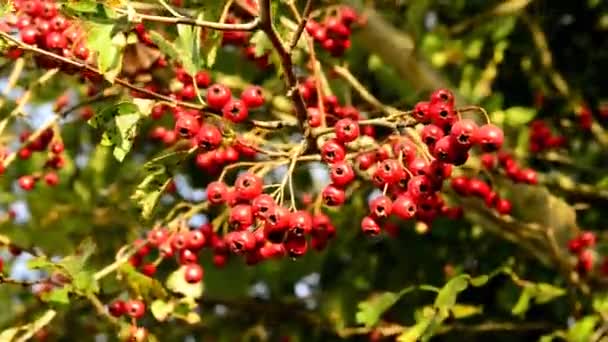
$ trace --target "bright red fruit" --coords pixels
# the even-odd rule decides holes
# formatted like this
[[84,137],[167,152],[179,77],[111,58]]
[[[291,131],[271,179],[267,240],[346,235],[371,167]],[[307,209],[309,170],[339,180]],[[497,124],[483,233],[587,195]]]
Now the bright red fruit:
[[229,100],[222,109],[222,113],[223,117],[235,123],[239,123],[245,121],[248,116],[248,109],[245,103],[241,100]]
[[253,109],[258,108],[264,105],[265,100],[262,88],[259,86],[249,86],[242,91],[240,99],[246,106],[248,108]]
[[140,318],[145,314],[146,308],[145,304],[142,301],[138,300],[130,300],[125,303],[126,314],[134,318]]
[[204,273],[203,269],[200,265],[196,264],[190,264],[186,266],[185,265],[184,275],[186,282],[192,284],[200,282],[202,280]]
[[207,105],[212,108],[217,110],[221,110],[230,100],[232,95],[230,89],[224,85],[218,84],[214,84],[209,87],[207,91],[206,99],[207,101]]

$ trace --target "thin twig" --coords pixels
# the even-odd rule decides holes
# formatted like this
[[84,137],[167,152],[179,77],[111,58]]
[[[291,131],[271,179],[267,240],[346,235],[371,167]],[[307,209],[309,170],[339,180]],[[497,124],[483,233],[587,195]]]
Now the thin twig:
[[300,20],[289,45],[289,51],[293,51],[301,37],[303,33],[309,18],[309,16],[312,10],[312,6],[313,0],[307,0],[302,15],[298,18],[295,19]]
[[[247,23],[224,23],[201,20],[182,16],[176,17],[170,17],[137,13],[135,18],[141,20],[174,25],[181,24],[213,29],[220,31],[252,31],[257,29],[260,22],[258,17]],[[128,12],[124,10],[117,10],[118,13],[126,14]]]

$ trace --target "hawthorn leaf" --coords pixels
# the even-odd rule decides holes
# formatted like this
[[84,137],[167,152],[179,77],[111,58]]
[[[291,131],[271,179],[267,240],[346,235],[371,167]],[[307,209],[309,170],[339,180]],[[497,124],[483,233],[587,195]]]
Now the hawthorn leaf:
[[150,36],[151,40],[155,43],[162,52],[173,60],[181,60],[182,54],[179,50],[178,46],[166,39],[164,36],[153,30],[154,31],[150,31]]
[[166,167],[161,166],[146,176],[143,181],[139,184],[134,192],[131,196],[131,199],[134,200],[141,211],[141,214],[144,219],[149,219],[160,198],[164,191],[170,183],[171,179]]
[[504,111],[504,123],[508,125],[517,127],[525,125],[529,122],[536,116],[537,112],[534,108],[526,107],[510,107]]
[[451,309],[456,303],[456,299],[458,294],[463,291],[468,287],[469,283],[470,276],[466,274],[462,274],[455,277],[450,280],[446,284],[439,292],[435,300],[434,306],[447,316],[447,311]]
[[116,76],[120,73],[122,66],[122,51],[126,43],[126,39],[123,33],[119,32],[113,35],[114,28],[114,24],[89,23],[87,30],[87,46],[97,54],[97,65],[100,71],[109,82],[113,83]]
[[398,292],[387,292],[374,296],[367,300],[363,301],[358,304],[358,311],[356,314],[356,319],[357,323],[365,325],[368,328],[375,326],[379,321],[383,313],[391,307],[404,295],[418,288],[414,286],[410,286]]
[[166,284],[167,288],[172,291],[183,295],[187,297],[194,298],[200,298],[204,291],[204,286],[202,281],[193,284],[186,282],[185,277],[185,266],[182,266],[175,271],[171,273],[167,279]]
[[599,317],[595,315],[591,315],[582,318],[569,328],[567,332],[567,341],[572,342],[584,342],[591,341],[591,338],[594,333],[595,328],[599,321]]
[[41,295],[42,300],[49,303],[56,305],[66,305],[70,303],[69,296],[70,291],[73,289],[69,286],[64,286],[60,288],[55,288],[50,291],[46,292]]
[[165,321],[171,314],[174,308],[173,304],[174,303],[162,301],[164,300],[157,299],[150,305],[150,309],[154,317],[159,321]]
[[139,272],[130,264],[124,264],[117,270],[122,277],[129,289],[130,289],[135,293],[150,301],[160,298],[165,298],[167,294],[161,283],[155,279],[144,275]]

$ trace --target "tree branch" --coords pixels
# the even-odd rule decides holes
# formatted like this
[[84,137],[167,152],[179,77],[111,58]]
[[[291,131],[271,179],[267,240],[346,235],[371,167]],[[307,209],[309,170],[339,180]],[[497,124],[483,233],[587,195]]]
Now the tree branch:
[[[260,21],[258,17],[247,23],[241,23],[233,24],[200,20],[182,16],[178,17],[170,17],[137,13],[134,18],[144,21],[148,21],[174,25],[181,24],[202,27],[222,31],[252,31],[258,28]],[[125,13],[127,12],[122,10],[118,13]]]
[[305,104],[298,90],[298,82],[293,69],[293,64],[290,53],[285,46],[285,44],[279,36],[272,22],[270,0],[261,0],[259,5],[260,11],[260,27],[268,37],[277,53],[280,59],[285,76],[288,89],[287,94],[290,97],[294,104],[295,114],[299,122],[300,127],[308,132],[307,121],[307,113]]

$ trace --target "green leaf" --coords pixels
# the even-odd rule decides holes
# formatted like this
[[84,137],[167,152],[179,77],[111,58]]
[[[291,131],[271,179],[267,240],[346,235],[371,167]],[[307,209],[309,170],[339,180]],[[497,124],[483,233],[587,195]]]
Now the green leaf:
[[76,274],[72,282],[73,286],[81,293],[86,294],[94,294],[99,292],[99,286],[98,282],[94,279],[94,274],[92,271],[88,271],[84,270]]
[[553,300],[558,297],[565,295],[566,291],[564,289],[545,283],[530,283],[525,285],[519,298],[512,310],[512,314],[517,315],[523,315],[528,309],[531,301],[532,301],[538,304],[543,304]]
[[202,281],[197,283],[191,284],[185,281],[185,266],[181,266],[180,268],[175,271],[171,273],[167,279],[166,284],[167,288],[172,291],[183,295],[187,297],[194,298],[200,298],[204,291],[204,286]]
[[599,321],[599,316],[594,315],[584,317],[578,321],[570,327],[567,333],[567,338],[568,342],[586,342],[591,340],[591,337],[594,332],[595,328]]
[[150,33],[150,37],[152,41],[156,44],[161,51],[171,59],[181,61],[182,54],[179,50],[177,46],[173,43],[169,41],[162,35],[156,31],[152,30]]
[[161,196],[164,191],[170,183],[171,179],[166,167],[162,166],[146,176],[142,182],[138,185],[131,198],[141,210],[141,214],[144,219],[149,219]]
[[432,322],[432,318],[430,317],[420,321],[416,324],[408,329],[400,335],[397,339],[398,342],[416,342],[420,341],[420,339],[430,326]]
[[62,286],[64,287],[52,289],[51,291],[43,293],[41,297],[43,301],[53,304],[58,305],[66,305],[70,303],[69,296],[70,291],[71,293],[71,286]]
[[456,319],[461,319],[466,318],[483,313],[483,307],[481,306],[461,304],[457,304],[453,305],[450,311],[451,311],[452,316]]
[[529,122],[535,117],[537,113],[536,109],[528,107],[512,107],[504,110],[504,123],[507,125],[516,127],[525,125]]
[[68,9],[77,12],[92,13],[96,13],[97,11],[97,4],[95,1],[89,0],[78,0],[80,1],[76,1],[66,2],[65,5]]
[[150,309],[154,317],[159,321],[164,321],[170,316],[173,311],[174,307],[173,303],[169,303],[159,299],[160,300],[156,300],[151,304]]
[[448,312],[456,303],[456,299],[458,294],[463,291],[468,287],[469,283],[470,275],[465,274],[454,277],[450,280],[439,292],[435,300],[434,306],[439,309],[441,313],[447,316]]
[[13,11],[13,4],[11,0],[10,0],[0,5],[0,17],[2,17],[9,13]]
[[207,36],[202,46],[203,53],[205,61],[205,67],[209,68],[213,67],[216,61],[217,54],[218,50],[221,45],[222,36],[221,36],[220,32],[216,31],[211,31],[207,33]]
[[144,275],[140,273],[130,264],[124,264],[119,268],[118,272],[126,283],[130,290],[147,300],[152,301],[159,298],[165,298],[167,294],[161,283],[155,279]]
[[142,116],[140,111],[138,105],[128,102],[124,102],[105,108],[90,120],[89,124],[95,128],[103,128],[104,132],[102,138],[101,144],[105,146],[114,146],[113,155],[117,160],[122,162],[127,154],[130,150],[137,134],[138,123]]
[[418,287],[412,286],[406,288],[396,293],[394,292],[385,292],[372,297],[365,301],[360,302],[358,305],[358,311],[356,314],[356,320],[358,324],[363,324],[368,328],[375,326],[379,321],[383,313],[391,307],[404,295],[417,289],[425,291],[436,291],[436,289],[432,287],[427,287],[423,285]]
[[97,54],[97,61],[99,70],[109,82],[113,82],[115,78],[120,72],[122,68],[122,51],[126,43],[126,39],[123,33],[119,32],[113,36],[114,24],[89,23],[87,29],[87,46]]

